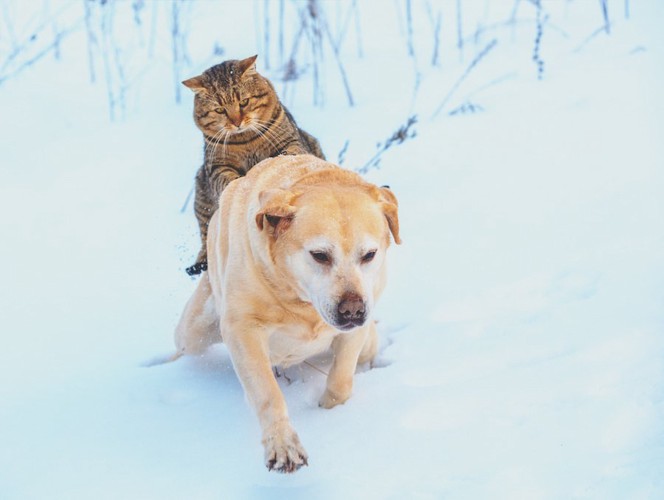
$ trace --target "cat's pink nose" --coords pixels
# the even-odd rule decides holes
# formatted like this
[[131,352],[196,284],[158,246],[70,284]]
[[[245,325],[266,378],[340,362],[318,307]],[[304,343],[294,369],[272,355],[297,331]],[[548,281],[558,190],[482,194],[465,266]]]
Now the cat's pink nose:
[[228,117],[232,124],[238,127],[241,125],[243,118],[242,114],[234,115],[230,115],[230,113]]

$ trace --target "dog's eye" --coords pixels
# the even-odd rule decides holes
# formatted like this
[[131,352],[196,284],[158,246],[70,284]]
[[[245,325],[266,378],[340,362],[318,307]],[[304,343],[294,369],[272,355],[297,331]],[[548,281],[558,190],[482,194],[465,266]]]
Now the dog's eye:
[[319,263],[322,264],[330,264],[331,262],[331,258],[327,253],[323,252],[315,251],[311,251],[310,253],[314,260]]
[[365,254],[362,258],[362,263],[366,263],[371,262],[374,258],[376,254],[376,252],[377,251],[373,250]]
[[249,100],[250,99],[246,98],[239,103],[239,104],[241,108],[247,107]]

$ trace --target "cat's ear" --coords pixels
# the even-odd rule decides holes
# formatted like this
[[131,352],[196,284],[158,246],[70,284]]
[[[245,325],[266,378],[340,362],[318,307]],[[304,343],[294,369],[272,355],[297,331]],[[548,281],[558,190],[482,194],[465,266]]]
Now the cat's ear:
[[205,87],[203,81],[203,76],[199,75],[183,81],[182,84],[191,89],[194,93],[198,93],[204,91]]
[[396,197],[393,192],[389,188],[389,186],[383,186],[377,189],[377,194],[379,203],[387,221],[389,229],[393,237],[396,244],[400,244],[403,242],[400,238],[399,231],[398,202]]
[[255,218],[258,229],[262,230],[271,228],[272,235],[276,238],[286,230],[290,225],[295,215],[296,208],[290,204],[294,199],[296,195],[290,191],[282,189],[270,189],[259,193],[259,202],[260,208]]
[[257,54],[248,58],[239,61],[238,65],[240,72],[243,76],[248,76],[256,73],[256,66],[255,62],[257,58]]

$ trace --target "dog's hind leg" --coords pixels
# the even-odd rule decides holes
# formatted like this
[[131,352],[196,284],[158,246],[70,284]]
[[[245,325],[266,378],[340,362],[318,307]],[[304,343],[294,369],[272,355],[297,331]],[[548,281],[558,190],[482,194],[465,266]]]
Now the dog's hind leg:
[[175,359],[185,354],[200,354],[212,344],[221,342],[219,326],[219,317],[216,310],[209,280],[208,273],[204,272],[201,277],[197,287],[185,307],[175,331],[175,342],[177,350]]

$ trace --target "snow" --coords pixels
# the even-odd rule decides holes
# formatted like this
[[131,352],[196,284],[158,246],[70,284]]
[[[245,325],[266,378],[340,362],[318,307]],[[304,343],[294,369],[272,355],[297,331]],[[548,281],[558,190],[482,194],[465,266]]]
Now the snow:
[[[403,3],[360,2],[363,58],[349,33],[343,59],[357,106],[349,107],[331,55],[325,68],[325,104],[311,105],[311,71],[288,89],[288,105],[302,126],[319,137],[331,160],[349,139],[346,167],[361,166],[410,114],[418,114],[417,137],[389,149],[367,179],[390,186],[399,198],[402,245],[390,248],[389,282],[377,312],[382,343],[376,369],[359,369],[350,401],[329,411],[317,408],[325,377],[308,365],[290,368],[280,381],[292,420],[310,457],[309,466],[288,477],[268,472],[263,466],[259,430],[222,344],[200,357],[155,364],[173,351],[172,332],[195,282],[183,273],[198,251],[198,233],[192,209],[179,213],[201,158],[202,141],[191,120],[191,95],[174,104],[168,33],[159,31],[154,56],[129,92],[125,114],[110,122],[104,79],[89,84],[85,30],[81,28],[62,41],[59,61],[49,56],[0,85],[0,217],[4,235],[0,258],[6,264],[0,295],[3,347],[0,362],[0,499],[230,498],[662,498],[664,450],[664,196],[662,3],[630,2],[630,19],[624,19],[622,2],[609,2],[612,32],[587,39],[602,23],[599,2],[543,2],[550,16],[542,37],[543,80],[538,80],[533,60],[534,7],[522,1],[517,28],[501,27],[466,45],[461,59],[455,45],[456,2],[430,2],[443,13],[440,67],[430,67],[432,32],[424,2],[412,2],[417,64],[407,55]],[[190,77],[214,62],[209,47],[217,39],[233,58],[258,53],[261,71],[260,4],[196,2],[189,10]],[[510,2],[464,2],[464,33],[510,15]],[[498,42],[453,93],[444,114],[430,117],[475,56],[495,36]],[[232,35],[214,30],[215,23],[232,15],[245,20]],[[467,100],[482,107],[482,112],[448,115]],[[161,29],[167,30],[168,8],[156,8]],[[351,4],[323,4],[330,14]],[[415,68],[421,73],[419,90],[414,94]],[[325,358],[311,361],[325,370]],[[75,19],[80,5],[66,12]]]

